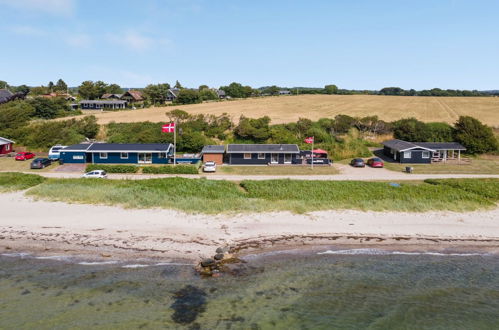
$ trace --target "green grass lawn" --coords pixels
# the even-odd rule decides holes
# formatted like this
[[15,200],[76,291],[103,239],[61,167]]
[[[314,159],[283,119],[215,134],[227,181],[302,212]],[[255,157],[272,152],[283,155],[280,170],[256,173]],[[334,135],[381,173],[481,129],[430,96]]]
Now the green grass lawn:
[[472,159],[471,164],[461,164],[463,165],[438,163],[436,164],[409,164],[391,163],[385,162],[385,168],[390,170],[399,172],[404,171],[406,166],[413,166],[415,174],[499,174],[499,159]]
[[168,178],[135,181],[131,180],[67,179],[49,179],[28,191],[28,195],[47,200],[94,204],[118,205],[130,208],[164,208],[213,214],[225,213],[277,211],[287,211],[302,213],[318,210],[341,209],[350,209],[384,211],[407,211],[420,212],[434,210],[467,211],[496,207],[499,199],[499,179],[474,179],[428,180],[424,182],[408,182],[400,183],[400,187],[394,187],[385,182],[331,181],[268,180],[262,181],[245,180],[240,183],[225,181],[202,179]]
[[0,173],[0,192],[8,192],[22,190],[38,185],[46,179],[37,175],[27,174],[8,172]]
[[49,166],[43,169],[30,169],[31,159],[23,161],[17,161],[12,157],[0,157],[0,171],[26,172],[34,172],[34,173],[42,171],[47,172],[52,170],[59,166],[58,162],[54,162]]
[[332,175],[340,173],[335,167],[331,166],[315,166],[312,170],[310,166],[245,166],[226,165],[222,166],[217,166],[217,173],[236,175]]

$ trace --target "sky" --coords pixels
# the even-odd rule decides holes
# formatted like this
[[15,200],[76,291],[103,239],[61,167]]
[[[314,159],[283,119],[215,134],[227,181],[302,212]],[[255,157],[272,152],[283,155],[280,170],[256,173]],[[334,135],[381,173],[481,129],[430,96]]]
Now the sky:
[[330,83],[349,89],[379,89],[389,86],[419,89],[499,89],[499,1],[495,0],[342,0],[251,0],[0,0],[0,79],[12,84],[43,85],[61,78],[71,86],[76,86],[85,80],[102,80],[108,83],[117,83],[124,87],[143,87],[151,83],[174,83],[178,79],[186,87],[196,87],[202,84],[217,87],[236,81],[254,87],[274,85],[285,87],[301,86],[320,87]]

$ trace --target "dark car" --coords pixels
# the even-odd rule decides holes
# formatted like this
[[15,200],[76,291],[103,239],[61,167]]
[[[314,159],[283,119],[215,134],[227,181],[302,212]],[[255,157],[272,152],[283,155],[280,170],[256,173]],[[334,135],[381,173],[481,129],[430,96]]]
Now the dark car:
[[384,164],[382,160],[380,158],[374,157],[375,158],[370,158],[367,162],[367,163],[370,167],[377,168],[383,168]]
[[30,168],[33,169],[42,169],[46,167],[47,166],[51,165],[52,161],[50,159],[46,158],[35,158],[31,163]]
[[365,167],[365,163],[363,159],[361,158],[354,158],[356,159],[352,159],[352,161],[350,163],[351,166],[356,167]]

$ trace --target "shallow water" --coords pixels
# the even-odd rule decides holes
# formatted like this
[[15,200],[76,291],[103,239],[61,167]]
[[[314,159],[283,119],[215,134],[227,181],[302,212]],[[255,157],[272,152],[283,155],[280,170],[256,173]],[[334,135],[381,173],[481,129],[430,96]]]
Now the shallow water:
[[277,253],[248,257],[240,276],[200,279],[189,264],[136,260],[132,262],[110,261],[99,263],[92,261],[76,261],[63,256],[41,259],[36,259],[28,255],[0,255],[0,328],[12,329],[121,328],[286,329],[499,329],[499,257],[495,255],[463,255],[399,254],[380,250],[368,251],[332,248],[322,250],[325,254],[311,252],[295,254]]

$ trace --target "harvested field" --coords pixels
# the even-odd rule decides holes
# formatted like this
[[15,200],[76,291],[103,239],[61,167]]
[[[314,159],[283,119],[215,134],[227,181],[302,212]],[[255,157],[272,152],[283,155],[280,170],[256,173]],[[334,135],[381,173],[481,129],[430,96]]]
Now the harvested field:
[[106,124],[112,121],[119,122],[130,122],[145,121],[160,122],[166,120],[165,112],[174,109],[181,109],[193,114],[210,114],[219,115],[225,112],[230,114],[236,123],[241,115],[254,118],[266,115],[270,116],[273,123],[283,123],[296,121],[300,116],[316,120],[323,117],[333,117],[339,114],[346,114],[352,116],[359,116],[378,115],[382,120],[393,121],[401,118],[414,117],[425,122],[438,121],[453,123],[461,115],[469,115],[477,118],[488,125],[499,127],[499,98],[495,97],[423,97],[360,95],[300,95],[296,96],[265,97],[228,101],[214,102],[192,105],[153,108],[129,111],[107,112],[91,112],[97,116],[100,124]]

